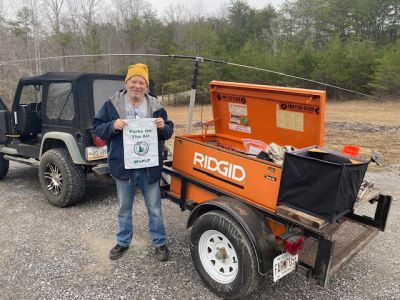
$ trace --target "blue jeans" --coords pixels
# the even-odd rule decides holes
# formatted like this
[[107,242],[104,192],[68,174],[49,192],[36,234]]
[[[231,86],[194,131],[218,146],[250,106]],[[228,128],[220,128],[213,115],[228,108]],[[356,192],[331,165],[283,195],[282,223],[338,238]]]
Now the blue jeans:
[[116,179],[117,194],[118,200],[118,223],[119,227],[116,236],[117,244],[126,247],[131,243],[133,233],[132,216],[132,211],[136,188],[138,186],[139,186],[143,194],[148,214],[148,223],[149,231],[155,246],[158,247],[166,244],[166,234],[161,209],[161,201],[159,180],[151,184],[148,183],[148,177],[146,169],[139,169],[135,170],[132,170],[130,180],[128,181]]

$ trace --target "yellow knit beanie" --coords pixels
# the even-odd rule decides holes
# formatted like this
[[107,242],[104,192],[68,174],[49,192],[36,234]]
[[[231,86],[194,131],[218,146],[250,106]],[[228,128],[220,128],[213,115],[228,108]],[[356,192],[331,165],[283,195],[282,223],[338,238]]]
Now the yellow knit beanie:
[[128,67],[128,71],[125,80],[126,83],[131,77],[135,76],[139,76],[143,77],[147,84],[148,85],[149,85],[148,66],[144,64],[139,63],[137,64],[131,65]]

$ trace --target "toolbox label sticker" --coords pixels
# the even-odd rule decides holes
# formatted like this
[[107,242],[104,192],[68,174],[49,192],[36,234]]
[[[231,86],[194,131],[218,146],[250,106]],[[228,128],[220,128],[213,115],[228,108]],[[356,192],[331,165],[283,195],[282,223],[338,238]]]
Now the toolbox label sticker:
[[286,111],[305,112],[310,113],[314,113],[319,114],[319,107],[317,106],[301,104],[289,103],[281,103],[280,105],[280,109]]
[[213,174],[218,176],[222,176],[234,180],[238,182],[242,182],[246,177],[246,173],[243,167],[223,160],[218,160],[215,158],[195,151],[194,156],[193,164],[196,171],[196,168],[209,171]]
[[239,124],[240,124],[241,120],[240,122],[240,116],[236,115],[232,115],[231,113],[230,118],[230,123]]
[[277,181],[277,178],[273,176],[267,175],[266,174],[265,178],[272,181]]
[[247,126],[248,124],[247,109],[247,105],[238,104],[234,103],[229,103],[229,107],[230,123],[234,124],[238,124],[243,126]]
[[279,103],[276,106],[276,127],[286,129],[293,130],[301,132],[304,132],[304,113],[291,111],[282,110],[281,111]]
[[247,116],[239,115],[235,115],[231,114],[230,117],[230,123],[244,125],[242,126],[247,126],[248,124],[248,120]]
[[235,115],[243,116],[247,116],[247,105],[243,105],[234,103],[229,103],[229,113]]
[[245,126],[237,124],[229,123],[229,129],[234,131],[238,131],[240,132],[249,133],[250,135],[251,131],[251,127],[247,126]]
[[246,104],[246,98],[242,96],[234,95],[225,95],[217,94],[217,100],[219,101],[223,101],[239,103]]

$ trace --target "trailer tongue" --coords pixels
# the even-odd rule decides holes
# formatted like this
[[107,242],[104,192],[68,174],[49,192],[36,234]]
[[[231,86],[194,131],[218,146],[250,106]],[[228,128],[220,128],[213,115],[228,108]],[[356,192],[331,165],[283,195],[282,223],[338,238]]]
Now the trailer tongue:
[[[324,286],[332,275],[348,260],[372,240],[379,230],[384,230],[391,202],[391,196],[379,195],[376,199],[375,215],[371,217],[357,215],[354,211],[354,205],[369,161],[357,157],[352,157],[323,148],[325,95],[323,91],[212,81],[210,87],[213,116],[214,133],[176,136],[172,162],[165,162],[164,172],[171,175],[171,183],[163,188],[164,196],[178,203],[182,209],[192,209],[187,225],[191,228],[191,252],[195,266],[204,282],[217,294],[226,298],[237,298],[247,296],[256,288],[260,274],[273,273],[274,282],[295,270]],[[279,158],[280,152],[286,151],[283,162]]]

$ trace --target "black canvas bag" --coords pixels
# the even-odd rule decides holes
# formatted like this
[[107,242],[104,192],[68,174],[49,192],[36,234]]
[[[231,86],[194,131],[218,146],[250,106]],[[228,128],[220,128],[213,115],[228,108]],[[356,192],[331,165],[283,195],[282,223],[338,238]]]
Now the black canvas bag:
[[278,205],[282,204],[302,211],[328,221],[333,222],[345,214],[353,210],[355,201],[366,171],[368,166],[368,161],[348,157],[339,153],[321,148],[317,146],[313,146],[292,152],[285,152],[280,188],[278,198]]

